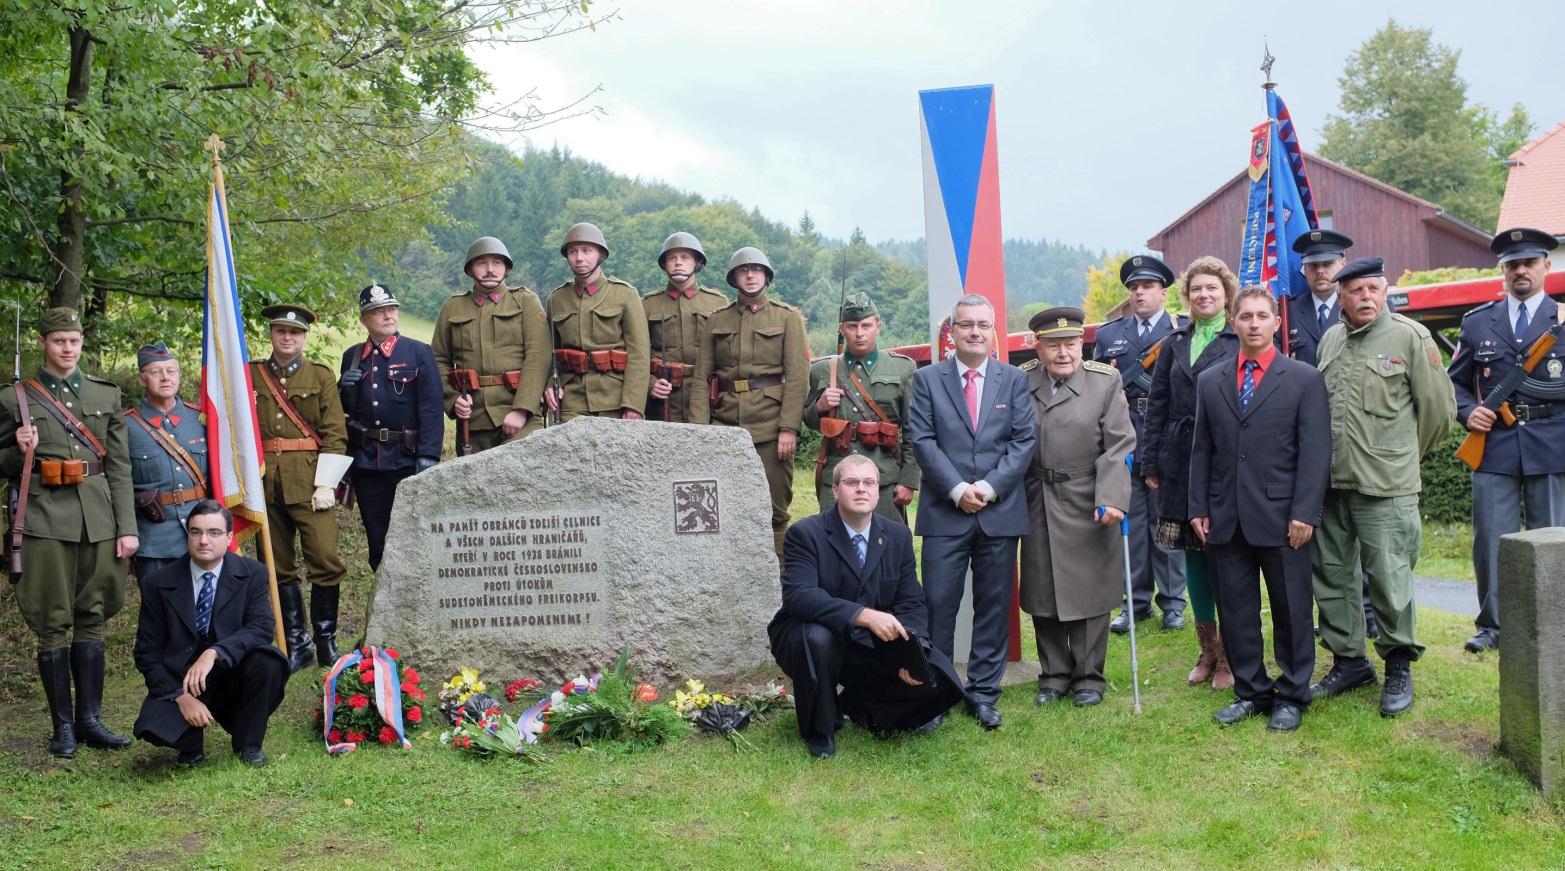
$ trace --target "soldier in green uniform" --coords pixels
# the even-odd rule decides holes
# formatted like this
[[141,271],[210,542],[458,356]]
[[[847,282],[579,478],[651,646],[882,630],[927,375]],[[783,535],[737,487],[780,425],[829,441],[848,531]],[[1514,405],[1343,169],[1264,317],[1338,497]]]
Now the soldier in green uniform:
[[[265,463],[264,488],[272,552],[291,667],[295,673],[310,665],[310,635],[299,581],[308,577],[317,664],[325,666],[335,662],[339,585],[347,573],[339,551],[339,525],[332,509],[336,502],[334,490],[352,461],[346,454],[346,422],[333,369],[303,357],[303,351],[314,312],[292,303],[265,307],[261,314],[270,320],[271,357],[249,362]],[[302,573],[296,565],[301,550],[304,564]]]
[[875,512],[906,524],[906,507],[913,499],[920,483],[920,472],[905,422],[912,378],[918,366],[911,358],[876,347],[882,324],[878,309],[866,293],[856,293],[844,300],[839,315],[845,354],[815,360],[810,369],[810,387],[804,411],[804,423],[824,436],[816,463],[816,488],[823,509],[835,503],[831,485],[833,468],[848,454],[861,454],[875,461],[882,487]]
[[[37,639],[37,662],[52,720],[51,754],[72,757],[79,741],[97,749],[122,749],[131,741],[106,729],[100,719],[105,662],[105,624],[124,604],[128,560],[138,549],[130,464],[120,391],[113,383],[81,372],[77,367],[83,336],[79,315],[69,308],[50,308],[38,324],[45,361],[33,377],[16,385],[26,397],[25,408],[18,401],[18,388],[0,392],[0,472],[10,479],[12,527],[21,530],[22,575],[15,579],[18,609]],[[27,452],[32,451],[25,504],[18,505]]]
[[1366,656],[1366,625],[1361,603],[1359,563],[1368,574],[1371,600],[1381,630],[1374,646],[1386,665],[1380,712],[1389,718],[1407,710],[1414,700],[1410,666],[1425,650],[1415,639],[1413,572],[1422,538],[1419,505],[1421,458],[1447,433],[1456,413],[1454,391],[1430,334],[1421,324],[1388,310],[1382,258],[1372,257],[1352,261],[1337,273],[1343,320],[1327,330],[1319,345],[1319,367],[1325,378],[1330,401],[1332,443],[1330,481],[1318,541],[1324,578],[1315,582],[1322,640],[1335,659],[1328,675],[1310,689],[1312,699],[1322,699],[1375,683],[1376,675]]
[[650,380],[650,350],[647,319],[640,296],[631,284],[604,274],[602,267],[610,253],[600,229],[591,223],[578,223],[569,229],[560,250],[575,277],[555,289],[547,300],[547,312],[553,331],[556,364],[560,380],[560,395],[548,390],[546,400],[564,421],[582,415],[642,419]]
[[508,286],[504,280],[514,264],[504,244],[488,236],[477,239],[469,248],[464,270],[474,283],[470,291],[447,299],[438,315],[431,346],[441,378],[445,412],[458,421],[457,446],[458,454],[484,450],[525,436],[544,426],[540,408],[550,368],[548,322],[538,297],[530,288]]
[[690,423],[740,426],[749,432],[765,470],[771,496],[774,545],[780,558],[792,497],[793,462],[808,388],[809,359],[804,321],[797,308],[767,297],[766,288],[774,280],[774,272],[764,253],[753,247],[742,247],[730,259],[727,282],[739,292],[737,300],[707,318],[699,339],[695,379],[709,388],[690,391],[688,417]]
[[707,258],[697,238],[688,232],[675,232],[664,241],[658,260],[659,266],[669,276],[666,288],[643,295],[642,302],[647,318],[651,351],[651,383],[647,408],[648,418],[685,423],[697,352],[698,324],[730,302],[724,293],[697,283],[697,275],[707,264]]

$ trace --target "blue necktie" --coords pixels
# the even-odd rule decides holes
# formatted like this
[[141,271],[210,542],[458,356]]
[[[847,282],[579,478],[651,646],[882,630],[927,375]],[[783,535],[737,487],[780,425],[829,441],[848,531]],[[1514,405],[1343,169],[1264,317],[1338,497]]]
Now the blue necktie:
[[1330,307],[1327,303],[1320,303],[1318,310],[1318,330],[1322,335],[1328,328],[1328,323]]
[[1529,324],[1528,312],[1524,303],[1518,307],[1518,313],[1514,329],[1515,337],[1518,342],[1521,342]]
[[201,574],[202,584],[196,603],[196,627],[199,635],[206,635],[210,626],[213,608],[215,573],[208,571]]
[[1255,384],[1255,373],[1259,366],[1258,362],[1254,360],[1245,360],[1243,364],[1244,370],[1239,392],[1239,402],[1241,410],[1245,410],[1254,394]]
[[857,558],[858,565],[861,569],[865,564],[867,553],[867,543],[863,534],[854,534],[851,540],[854,545]]
[[1143,319],[1140,323],[1138,338],[1145,338],[1150,329],[1150,321]]

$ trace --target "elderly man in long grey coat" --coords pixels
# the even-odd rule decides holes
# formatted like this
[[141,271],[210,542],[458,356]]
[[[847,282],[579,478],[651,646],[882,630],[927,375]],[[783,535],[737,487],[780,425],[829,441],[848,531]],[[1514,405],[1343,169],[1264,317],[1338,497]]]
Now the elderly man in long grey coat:
[[1037,704],[1042,706],[1070,695],[1078,708],[1100,703],[1107,683],[1103,677],[1110,613],[1123,595],[1124,564],[1119,525],[1132,495],[1126,456],[1135,446],[1135,436],[1116,369],[1094,361],[1083,361],[1083,310],[1060,306],[1037,313],[1028,324],[1037,338],[1037,359],[1024,366],[1036,418],[1037,446],[1025,480],[1030,530],[1021,543],[1021,607],[1032,616],[1041,668]]

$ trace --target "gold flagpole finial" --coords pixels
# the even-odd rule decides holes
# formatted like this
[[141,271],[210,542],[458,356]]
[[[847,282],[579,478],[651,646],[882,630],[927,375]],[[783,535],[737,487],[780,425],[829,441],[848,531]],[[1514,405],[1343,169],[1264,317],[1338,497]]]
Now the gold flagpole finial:
[[212,155],[212,162],[214,166],[220,163],[220,157],[221,151],[227,146],[217,134],[213,133],[205,142],[204,149],[210,151]]

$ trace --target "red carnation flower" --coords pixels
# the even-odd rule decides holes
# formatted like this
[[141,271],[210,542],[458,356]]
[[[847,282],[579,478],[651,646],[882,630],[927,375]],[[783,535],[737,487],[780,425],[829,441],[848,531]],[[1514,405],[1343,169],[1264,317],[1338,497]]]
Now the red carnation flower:
[[336,707],[341,706],[343,702],[343,697],[339,694],[334,694],[333,699],[333,706]]
[[400,654],[396,649],[387,647],[382,649],[386,655],[395,660],[400,658]]
[[356,693],[348,699],[348,707],[358,710],[364,709],[368,706],[369,702],[368,698],[362,694]]
[[346,741],[353,743],[360,743],[366,741],[366,735],[364,732],[355,730],[349,730],[346,734]]
[[562,686],[561,691],[563,694],[568,695],[573,694],[576,686],[574,681],[569,681]]
[[402,670],[402,676],[405,683],[416,685],[420,683],[421,677],[417,671],[411,667]]
[[327,737],[328,743],[337,744],[342,742],[342,733],[340,729],[334,729],[329,730]]
[[381,729],[379,736],[379,741],[384,745],[390,745],[396,743],[398,739],[395,731],[390,726],[386,726]]
[[408,722],[415,723],[420,723],[422,720],[422,709],[416,706],[409,709],[405,714],[405,718]]
[[421,701],[425,699],[425,693],[421,690],[416,688],[408,689],[405,688],[409,697],[416,701]]

